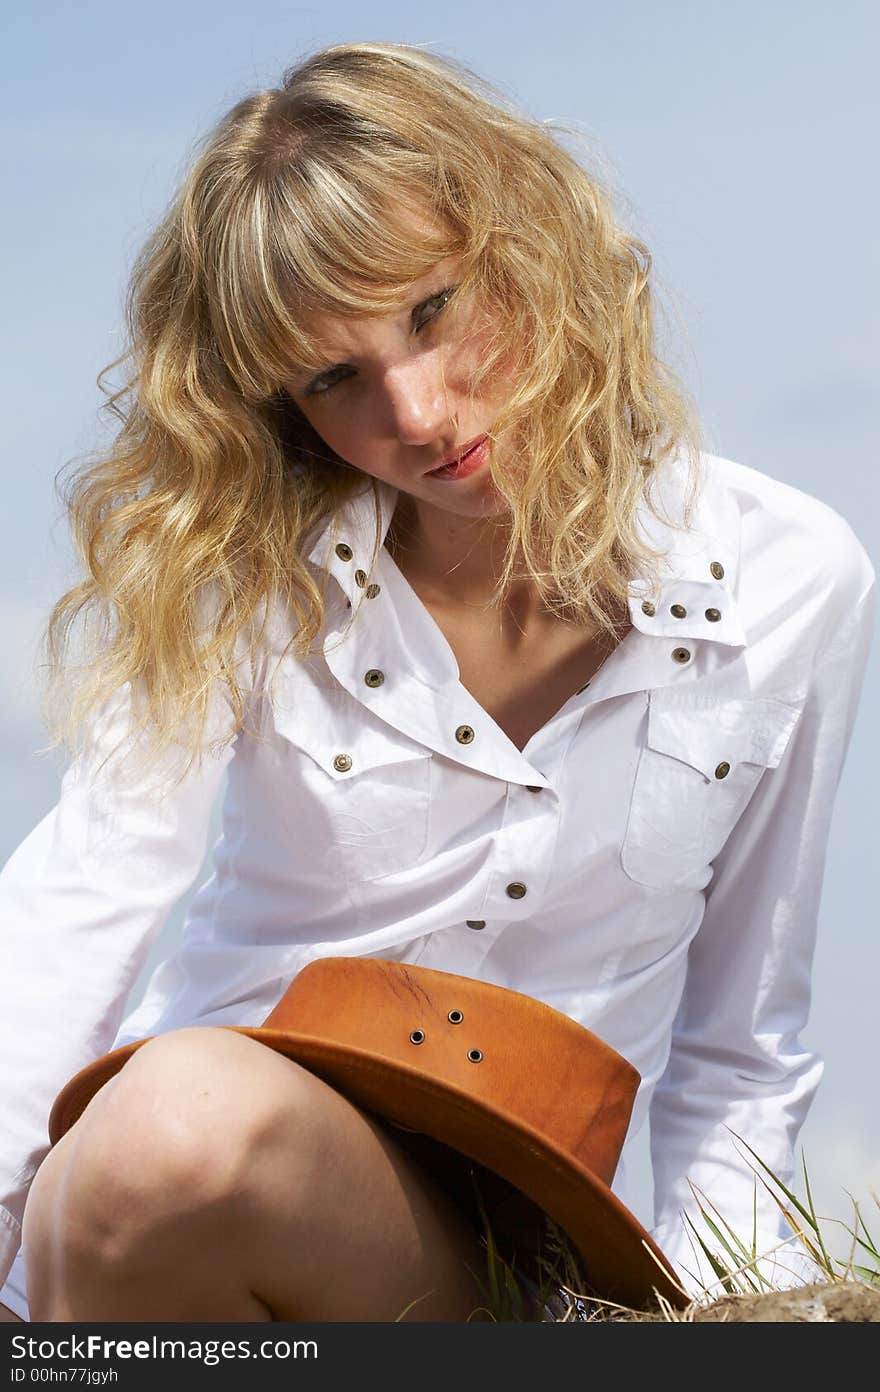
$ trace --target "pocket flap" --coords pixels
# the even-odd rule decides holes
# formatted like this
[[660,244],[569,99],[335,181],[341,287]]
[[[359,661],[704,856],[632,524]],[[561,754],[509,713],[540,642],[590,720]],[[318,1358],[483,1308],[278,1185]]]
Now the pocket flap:
[[[345,782],[371,770],[416,759],[427,759],[433,755],[430,749],[387,725],[342,688],[327,687],[298,681],[280,692],[274,707],[275,726],[278,733],[322,768],[334,781]],[[350,759],[350,767],[345,767],[344,758]]]
[[726,762],[732,767],[742,762],[773,768],[779,764],[803,706],[774,698],[714,699],[705,696],[682,700],[679,692],[674,702],[668,699],[668,693],[650,692],[647,746],[698,769],[707,779],[715,779],[718,766]]

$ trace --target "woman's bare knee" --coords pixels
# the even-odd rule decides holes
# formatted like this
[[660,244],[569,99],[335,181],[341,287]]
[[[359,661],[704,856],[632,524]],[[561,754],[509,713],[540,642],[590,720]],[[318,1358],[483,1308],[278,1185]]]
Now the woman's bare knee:
[[148,1041],[92,1100],[80,1119],[48,1154],[32,1184],[23,1230],[30,1300],[43,1307],[60,1287],[78,1282],[121,1279],[127,1271],[155,1269],[159,1273],[163,1262],[220,1268],[220,1235],[228,1251],[223,1281],[234,1282],[236,1253],[232,1218],[247,1186],[248,1159],[259,1134],[270,1129],[271,1087],[267,1098],[263,1079],[268,1050],[244,1036],[220,1030],[189,1029]]
[[71,1154],[68,1203],[89,1224],[95,1241],[108,1256],[142,1235],[144,1226],[166,1221],[179,1222],[189,1211],[218,1210],[246,1183],[250,1159],[262,1133],[270,1131],[273,1102],[263,1083],[263,1070],[270,1051],[244,1036],[216,1029],[191,1028],[156,1037],[135,1053],[112,1082],[98,1093],[77,1125],[75,1154]]
[[299,1065],[236,1032],[193,1027],[158,1037],[144,1045],[86,1109],[40,1186],[29,1226],[29,1241],[43,1249],[32,1265],[48,1290],[62,1267],[68,1284],[105,1277],[102,1299],[137,1273],[140,1307],[149,1308],[156,1290],[167,1287],[167,1271],[190,1280],[192,1310],[212,1310],[211,1280],[217,1278],[216,1308],[234,1309],[237,1280],[249,1318],[380,1319],[463,1319],[479,1302],[472,1272],[482,1264],[480,1241],[452,1204],[402,1152],[384,1127]]

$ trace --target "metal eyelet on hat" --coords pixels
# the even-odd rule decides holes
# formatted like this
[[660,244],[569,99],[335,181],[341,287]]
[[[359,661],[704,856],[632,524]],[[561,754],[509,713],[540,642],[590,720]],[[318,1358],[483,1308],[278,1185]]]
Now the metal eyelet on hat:
[[725,574],[723,565],[717,561],[713,561],[710,565],[710,569],[712,576],[716,579],[721,580]]
[[678,647],[672,650],[672,657],[674,661],[682,664],[688,662],[691,656],[690,650],[683,647]]
[[335,552],[338,557],[344,561],[350,561],[353,557],[353,552],[350,546],[344,543],[338,543],[335,548]]
[[463,1019],[463,1014],[459,1009],[454,1009],[448,1012],[448,1019],[451,1023],[456,1024],[461,1023]]
[[477,1063],[481,1062],[483,1058],[483,1054],[481,1050],[477,1048],[472,1048],[468,1053],[467,1058],[472,1062]]
[[419,1028],[412,1030],[409,1037],[411,1042],[418,1045],[424,1042],[426,1036],[424,1031]]
[[366,673],[364,679],[368,687],[375,688],[380,686],[384,683],[385,677],[383,672],[378,669],[369,669]]
[[672,605],[670,611],[673,616],[677,618],[684,618],[687,614],[686,608],[682,605],[677,603]]

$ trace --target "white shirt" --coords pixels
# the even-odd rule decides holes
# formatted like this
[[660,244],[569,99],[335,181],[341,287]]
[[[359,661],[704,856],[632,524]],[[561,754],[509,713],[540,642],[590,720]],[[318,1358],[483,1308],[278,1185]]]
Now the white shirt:
[[[126,730],[128,687],[109,703],[93,726],[93,747],[66,771],[58,803],[16,850],[0,876],[0,1282],[20,1247],[20,1224],[29,1185],[48,1148],[47,1117],[58,1090],[85,1063],[125,1042],[188,1025],[260,1025],[299,969],[319,955],[375,955],[477,977],[539,998],[595,1031],[641,1074],[628,1143],[649,1116],[655,1181],[655,1227],[651,1231],[694,1291],[714,1277],[698,1263],[683,1218],[696,1215],[691,1182],[741,1235],[750,1238],[756,1185],[759,1251],[790,1234],[730,1133],[739,1134],[786,1183],[794,1174],[792,1148],[823,1071],[820,1058],[798,1041],[809,1011],[809,981],[830,815],[855,715],[872,629],[876,578],[851,527],[822,501],[726,458],[704,455],[705,479],[693,525],[685,534],[640,513],[643,534],[668,554],[654,613],[644,612],[645,581],[630,586],[631,629],[582,690],[574,693],[520,751],[461,683],[453,650],[376,535],[376,514],[369,485],[306,554],[333,576],[327,587],[327,619],[316,657],[276,658],[293,634],[277,611],[261,662],[251,669],[255,728],[206,758],[159,803],[143,778],[113,760],[97,768]],[[173,905],[193,882],[203,862],[213,801],[229,771],[213,874],[192,901],[177,949],[154,972],[141,1003],[123,1018],[128,995]],[[678,461],[666,465],[662,497],[673,519],[682,499]],[[379,539],[386,535],[397,497],[396,489],[380,484]],[[0,1300],[22,1311],[21,1258]],[[228,695],[217,693],[213,717],[218,734],[232,727]]]

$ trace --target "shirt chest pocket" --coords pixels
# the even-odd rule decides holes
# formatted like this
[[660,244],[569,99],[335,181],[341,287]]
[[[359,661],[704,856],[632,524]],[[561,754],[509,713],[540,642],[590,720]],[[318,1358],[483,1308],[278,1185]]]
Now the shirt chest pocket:
[[679,692],[672,701],[662,691],[649,693],[647,726],[636,769],[629,813],[621,851],[621,866],[631,880],[654,887],[703,887],[711,877],[711,866],[752,797],[764,772],[778,765],[801,713],[801,705],[772,698],[755,698],[708,701],[705,697],[683,700]]
[[425,852],[428,839],[432,760],[431,751],[380,721],[344,691],[304,692],[289,710],[276,715],[276,728],[288,744],[289,771],[303,845],[316,842],[312,870],[323,864],[334,873],[341,872],[352,885],[401,872],[416,864]]

